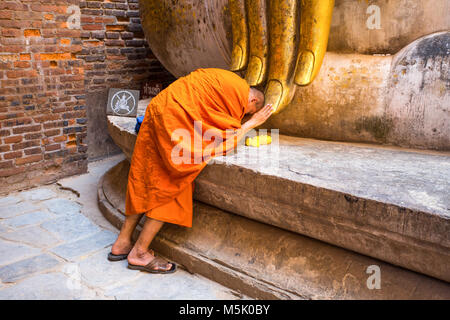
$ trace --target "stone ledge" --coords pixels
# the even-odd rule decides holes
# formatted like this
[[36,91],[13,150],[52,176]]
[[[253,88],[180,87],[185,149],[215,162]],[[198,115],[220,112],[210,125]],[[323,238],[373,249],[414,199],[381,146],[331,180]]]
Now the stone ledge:
[[[110,134],[114,141],[122,150],[128,159],[132,159],[131,158],[136,140],[135,127],[136,123],[136,119],[132,117],[107,116],[107,127]],[[147,107],[151,100],[152,99],[146,99],[144,100],[140,100],[138,104],[138,109],[137,116],[144,115]]]
[[[422,275],[343,249],[266,224],[221,210],[196,201],[194,205],[194,219],[192,228],[186,228],[166,223],[151,245],[157,252],[178,263],[191,272],[200,274],[210,279],[253,298],[263,299],[450,299],[450,287],[447,283]],[[126,182],[129,165],[125,160],[105,174],[98,185],[98,200],[102,213],[114,225],[120,229],[123,222],[124,188],[116,188],[110,184],[122,184]],[[370,275],[365,272],[370,265],[379,266],[381,271],[381,290],[367,289],[367,280]],[[136,230],[134,238],[139,236]]]
[[274,166],[271,159],[260,157],[257,165],[247,164],[241,160],[245,157],[249,159],[255,158],[265,150],[242,147],[234,156],[216,158],[215,163],[207,166],[196,180],[195,198],[218,208],[317,239],[445,280],[450,282],[450,216],[449,181],[445,178],[450,176],[450,157],[446,154],[412,152],[405,150],[353,144],[328,142],[281,136],[278,166]]
[[[235,155],[217,158],[205,168],[196,180],[195,199],[227,211],[317,239],[450,282],[450,200],[448,196],[450,169],[450,158],[448,153],[443,153],[359,144],[330,142],[284,136],[280,136],[279,142],[278,163],[266,155],[267,148],[249,148],[241,145]],[[135,119],[108,117],[108,127],[113,138],[130,159],[136,138],[134,131]],[[148,101],[140,101],[140,113],[148,106]],[[248,163],[254,160],[259,160],[256,164]]]

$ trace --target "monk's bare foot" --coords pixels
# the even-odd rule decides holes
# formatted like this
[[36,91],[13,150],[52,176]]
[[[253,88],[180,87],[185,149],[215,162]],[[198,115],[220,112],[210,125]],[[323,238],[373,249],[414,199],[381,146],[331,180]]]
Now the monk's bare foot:
[[133,248],[133,244],[129,241],[124,241],[118,238],[111,248],[111,253],[115,255],[117,255],[128,254],[131,250]]
[[[135,265],[136,266],[147,266],[155,257],[153,250],[140,250],[136,248],[136,245],[130,252],[127,259],[128,259],[129,264]],[[166,271],[171,269],[172,267],[172,263],[168,263],[164,266],[160,266],[158,269]]]

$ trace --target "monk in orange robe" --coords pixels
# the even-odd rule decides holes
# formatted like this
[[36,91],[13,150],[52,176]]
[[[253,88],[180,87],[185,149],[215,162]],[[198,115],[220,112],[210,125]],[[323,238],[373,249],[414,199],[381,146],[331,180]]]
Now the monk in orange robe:
[[[108,257],[112,261],[128,259],[128,268],[156,273],[168,273],[176,271],[176,265],[154,256],[153,251],[149,249],[150,243],[165,222],[191,227],[193,210],[192,197],[194,180],[212,157],[224,154],[235,148],[237,142],[243,138],[247,132],[265,122],[273,111],[271,105],[264,106],[264,93],[254,88],[250,88],[246,81],[234,73],[226,70],[212,69],[199,69],[177,80],[152,99],[147,109],[137,137],[129,173],[126,198],[126,218],[119,235]],[[133,246],[131,238],[133,232],[143,214],[147,217],[139,238]],[[241,125],[244,114],[252,114],[251,118]]]

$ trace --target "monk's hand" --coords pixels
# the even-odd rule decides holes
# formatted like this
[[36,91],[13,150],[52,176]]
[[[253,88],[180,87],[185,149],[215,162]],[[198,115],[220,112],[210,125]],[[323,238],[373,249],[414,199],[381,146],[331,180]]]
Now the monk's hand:
[[270,116],[273,112],[274,111],[272,105],[273,104],[267,104],[267,105],[260,109],[260,110],[253,114],[249,121],[253,128],[263,124]]

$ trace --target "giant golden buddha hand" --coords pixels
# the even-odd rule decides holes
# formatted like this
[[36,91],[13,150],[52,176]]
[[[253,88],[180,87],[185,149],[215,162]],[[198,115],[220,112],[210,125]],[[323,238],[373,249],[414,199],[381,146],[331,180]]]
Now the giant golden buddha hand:
[[[447,51],[450,26],[448,0],[434,0],[431,8],[428,1],[408,0],[407,7],[404,0],[373,0],[369,1],[337,0],[311,0],[139,0],[141,23],[152,52],[170,73],[177,77],[182,77],[199,68],[217,68],[241,70],[250,85],[264,85],[268,101],[276,105],[279,113],[265,123],[266,128],[278,128],[285,134],[318,139],[380,143],[445,150],[449,150],[448,109],[448,95],[445,90],[448,73],[444,67],[448,59]],[[150,61],[129,60],[126,65],[130,68],[148,66]],[[131,22],[127,31],[139,32],[137,23]],[[330,28],[332,9],[333,20]]]
[[266,102],[273,104],[277,112],[281,111],[291,100],[295,92],[295,84],[303,86],[311,83],[320,69],[327,47],[332,15],[335,0],[228,0],[232,24],[233,46],[230,70],[239,71],[246,69],[246,79],[250,85],[255,86],[265,84]]

